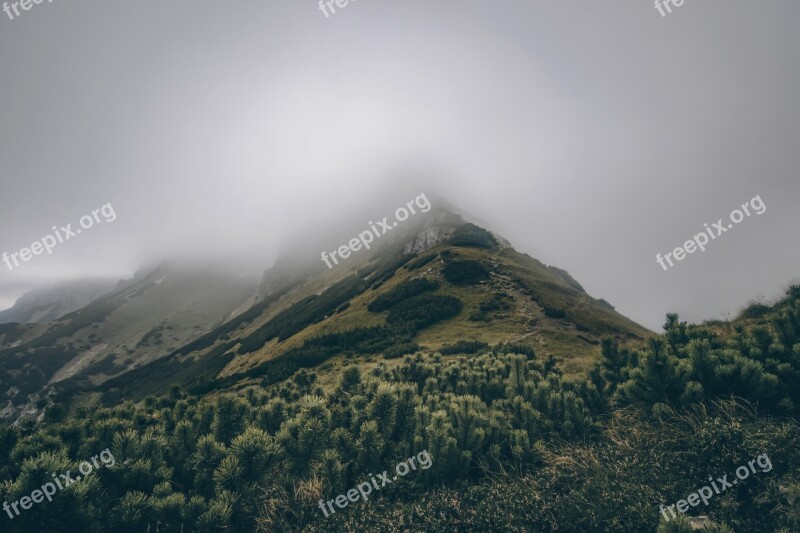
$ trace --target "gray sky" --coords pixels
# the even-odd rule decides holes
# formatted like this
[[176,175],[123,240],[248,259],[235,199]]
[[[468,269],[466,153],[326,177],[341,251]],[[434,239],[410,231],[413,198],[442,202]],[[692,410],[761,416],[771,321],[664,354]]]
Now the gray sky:
[[[327,19],[313,0],[123,2],[119,0],[57,0],[36,5],[13,20],[0,11],[0,252],[14,252],[49,233],[110,202],[118,219],[104,222],[11,271],[0,262],[0,308],[6,307],[29,286],[57,279],[99,275],[128,276],[144,262],[172,256],[209,256],[238,268],[264,269],[272,262],[279,247],[352,217],[356,205],[365,218],[389,215],[369,208],[394,197],[398,206],[421,192],[440,195],[481,219],[523,251],[569,271],[593,296],[607,298],[621,313],[655,329],[669,310],[695,321],[738,310],[750,300],[777,295],[800,276],[798,196],[800,192],[800,35],[796,30],[800,7],[796,1],[690,0],[663,18],[649,1],[410,1],[356,0]],[[767,207],[665,273],[654,257],[670,251],[757,194]]]

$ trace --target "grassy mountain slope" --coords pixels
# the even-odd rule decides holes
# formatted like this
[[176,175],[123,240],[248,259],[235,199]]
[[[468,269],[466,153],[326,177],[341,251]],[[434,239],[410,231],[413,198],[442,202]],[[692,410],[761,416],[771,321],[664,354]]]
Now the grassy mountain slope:
[[12,408],[4,413],[8,418],[20,410],[36,412],[36,403],[42,403],[52,387],[62,389],[91,388],[114,376],[146,364],[197,337],[227,318],[253,295],[255,287],[248,281],[200,271],[189,272],[164,265],[125,284],[116,290],[95,300],[81,309],[45,325],[3,325],[2,348],[0,352],[0,390],[13,392]]
[[44,323],[56,320],[69,313],[81,309],[97,298],[112,291],[117,285],[117,281],[106,279],[99,280],[80,280],[61,283],[51,286],[29,291],[19,298],[11,308],[0,312],[0,323]]
[[[266,273],[262,300],[250,310],[152,364],[108,382],[102,388],[108,400],[115,401],[163,391],[173,385],[206,390],[264,379],[279,380],[301,367],[315,367],[322,382],[333,381],[342,363],[358,356],[367,363],[381,356],[389,358],[416,351],[457,350],[456,343],[467,340],[490,345],[513,342],[535,347],[538,353],[556,358],[569,376],[580,377],[598,356],[599,338],[607,333],[626,338],[644,338],[652,333],[614,311],[609,305],[588,295],[566,272],[519,253],[498,238],[450,213],[432,211],[428,218],[369,254],[358,255],[329,271],[322,266],[292,269],[283,264]],[[392,310],[370,311],[369,306],[376,299],[418,280],[429,280],[437,288],[412,297],[435,308],[448,301],[459,302],[457,313],[418,324],[412,316],[392,321]]]

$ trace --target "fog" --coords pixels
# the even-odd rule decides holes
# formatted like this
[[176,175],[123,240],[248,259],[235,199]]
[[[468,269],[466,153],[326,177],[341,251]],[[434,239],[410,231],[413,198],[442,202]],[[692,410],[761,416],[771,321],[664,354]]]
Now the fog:
[[[12,20],[0,13],[0,252],[16,252],[63,226],[110,202],[117,216],[10,270],[0,262],[0,308],[6,308],[28,288],[64,279],[101,276],[130,277],[139,266],[174,257],[211,261],[254,275],[272,264],[281,250],[308,247],[318,255],[327,236],[379,216],[422,193],[458,207],[510,241],[517,250],[569,271],[593,296],[608,299],[621,313],[655,330],[668,310],[700,321],[736,311],[753,299],[777,297],[788,284],[800,280],[799,218],[800,168],[800,35],[795,30],[800,4],[790,1],[690,1],[663,18],[650,2],[408,1],[355,0],[327,18],[312,1],[56,2],[39,4]],[[763,199],[767,212],[749,218],[665,272],[655,260],[757,195]]]

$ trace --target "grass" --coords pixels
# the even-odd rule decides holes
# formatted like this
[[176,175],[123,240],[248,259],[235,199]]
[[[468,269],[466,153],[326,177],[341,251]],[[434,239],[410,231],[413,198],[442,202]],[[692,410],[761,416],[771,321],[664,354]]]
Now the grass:
[[[584,292],[568,274],[508,248],[498,249],[440,245],[413,259],[390,254],[375,259],[352,263],[351,268],[324,272],[300,283],[248,315],[248,320],[237,320],[235,328],[224,325],[225,338],[218,334],[206,336],[202,342],[195,341],[196,352],[185,346],[178,353],[192,354],[192,359],[205,373],[214,372],[229,386],[244,379],[264,377],[262,372],[279,365],[267,363],[303,346],[313,339],[349,331],[386,325],[386,312],[370,312],[367,306],[381,296],[407,288],[411,279],[421,275],[438,284],[438,288],[425,293],[439,297],[455,297],[464,304],[456,316],[422,329],[405,342],[420,345],[423,352],[430,352],[466,340],[483,342],[491,346],[514,341],[533,347],[541,358],[553,356],[560,362],[567,378],[577,378],[583,375],[599,357],[598,341],[601,335],[611,333],[638,339],[650,333]],[[285,338],[272,338],[250,353],[221,357],[242,350],[241,341],[256,334],[277,317],[291,316],[293,308],[301,311],[319,302],[325,304],[312,312],[313,316],[288,330],[293,334]],[[477,261],[490,271],[488,279],[471,285],[450,284],[443,275],[445,264],[454,261]],[[332,354],[325,357],[306,359],[324,361],[314,368],[321,376],[329,372],[337,373],[343,364],[356,362],[370,367],[379,364],[392,364],[378,354]],[[368,277],[366,290],[348,290],[344,280],[356,272]],[[186,362],[176,367],[161,368],[168,374],[199,382],[184,371]],[[544,306],[564,310],[565,318],[549,318],[543,312]],[[486,309],[487,304],[500,293],[508,295],[497,309]],[[483,321],[469,320],[477,314],[482,314]],[[327,288],[344,287],[326,295]],[[343,297],[326,298],[334,292]],[[379,279],[383,280],[379,287],[373,282]],[[291,368],[284,365],[280,371],[285,372]],[[412,268],[422,262],[425,268]]]

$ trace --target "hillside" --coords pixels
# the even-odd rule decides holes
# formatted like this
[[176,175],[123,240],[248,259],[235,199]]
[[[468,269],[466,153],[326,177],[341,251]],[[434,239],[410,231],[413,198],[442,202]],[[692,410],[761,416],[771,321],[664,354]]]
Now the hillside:
[[[322,383],[335,382],[343,363],[359,356],[366,364],[380,357],[390,359],[418,351],[456,353],[509,343],[531,346],[544,356],[552,356],[570,377],[580,378],[598,357],[600,337],[608,335],[641,340],[652,333],[616,312],[609,304],[591,297],[569,274],[516,251],[502,239],[448,211],[434,210],[422,221],[373,251],[331,270],[315,262],[298,265],[277,264],[265,273],[260,288],[260,301],[251,308],[212,331],[148,365],[115,378],[101,387],[108,402],[163,392],[176,385],[205,391],[264,379],[277,382],[301,367],[314,367]],[[370,309],[374,301],[396,295],[397,305]],[[468,347],[457,344],[465,339],[474,343]]]
[[46,324],[0,324],[0,388],[9,399],[2,416],[12,420],[21,413],[37,414],[57,388],[61,390],[91,389],[112,377],[144,365],[208,331],[228,318],[253,297],[255,286],[249,281],[204,271],[162,265],[158,268],[140,274],[82,308]]
[[113,280],[78,280],[57,284],[53,286],[29,291],[19,298],[11,308],[0,312],[0,323],[44,323],[56,320],[69,313],[84,307],[97,298],[111,291],[117,286],[118,282]]
[[[683,533],[703,526],[713,533],[792,531],[800,524],[800,447],[800,287],[792,287],[781,302],[747,307],[735,321],[691,325],[668,313],[662,335],[650,332],[616,312],[606,301],[591,297],[569,273],[514,250],[506,240],[448,211],[430,211],[429,216],[335,269],[316,263],[316,251],[279,260],[256,286],[227,277],[161,265],[54,323],[0,325],[2,377],[11,399],[5,413],[18,422],[0,429],[0,499],[15,503],[59,472],[79,469],[76,462],[101,450],[112,459],[78,487],[6,524],[10,531],[290,531],[349,532],[385,529],[428,532],[525,531],[535,532],[628,531]],[[668,506],[726,471],[746,481],[696,511]],[[384,484],[366,481],[383,471]],[[741,464],[754,470],[742,478]]]
[[[131,531],[354,532],[375,530],[442,532],[550,532],[625,531],[671,533],[792,532],[800,523],[800,423],[800,287],[792,287],[782,301],[763,310],[757,318],[740,317],[728,331],[729,324],[689,325],[668,314],[663,334],[640,341],[614,335],[602,338],[599,359],[588,371],[587,379],[565,380],[556,361],[522,345],[478,349],[475,353],[450,355],[421,353],[370,366],[357,354],[329,386],[320,385],[317,373],[303,368],[284,380],[272,374],[244,390],[195,395],[178,387],[137,404],[126,400],[107,407],[80,407],[70,414],[58,403],[48,408],[41,422],[20,428],[0,428],[0,479],[0,500],[15,502],[51,479],[51,472],[77,471],[79,461],[102,449],[105,459],[88,480],[4,524],[9,531]],[[433,280],[396,285],[368,303],[375,313],[385,313],[389,326],[400,316],[411,330],[440,313],[454,314],[457,305],[402,305],[436,291]],[[274,327],[286,334],[300,326],[287,317]],[[381,344],[365,333],[355,340]],[[719,483],[716,493],[707,485],[714,475]],[[430,268],[418,262],[411,271]]]

